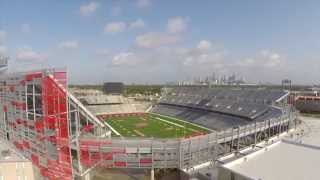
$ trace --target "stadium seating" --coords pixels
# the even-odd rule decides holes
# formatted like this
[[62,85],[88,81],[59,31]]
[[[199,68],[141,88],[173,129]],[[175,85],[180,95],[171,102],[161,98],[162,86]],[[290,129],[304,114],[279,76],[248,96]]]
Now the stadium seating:
[[171,116],[188,121],[216,130],[220,130],[231,127],[243,125],[257,121],[262,121],[269,118],[275,118],[280,116],[282,112],[278,109],[273,107],[276,101],[287,94],[286,92],[279,90],[251,89],[233,89],[221,88],[193,87],[178,87],[171,89],[166,95],[161,98],[159,103],[152,108],[150,112]]

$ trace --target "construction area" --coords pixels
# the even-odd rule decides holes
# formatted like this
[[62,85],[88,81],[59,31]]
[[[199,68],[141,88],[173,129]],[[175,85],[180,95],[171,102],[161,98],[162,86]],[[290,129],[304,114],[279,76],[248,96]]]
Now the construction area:
[[[237,99],[238,103],[222,106],[223,103],[232,103],[236,99],[223,100],[215,99],[222,105],[218,106],[207,104],[214,101],[215,95],[208,99],[209,91],[196,93],[192,96],[194,89],[169,94],[165,97],[175,96],[169,103],[166,97],[149,112],[161,114],[164,116],[149,115],[145,118],[152,118],[151,122],[164,124],[168,128],[175,127],[171,134],[167,136],[162,134],[158,137],[153,137],[152,133],[143,132],[144,127],[135,127],[138,131],[130,137],[112,137],[112,132],[116,132],[117,124],[120,128],[119,119],[107,116],[98,118],[85,108],[83,104],[68,91],[67,74],[64,70],[47,69],[33,72],[9,74],[0,77],[0,102],[1,112],[0,127],[1,139],[17,151],[26,159],[30,160],[35,167],[37,174],[47,179],[69,179],[90,178],[93,168],[116,169],[151,169],[151,179],[154,179],[154,169],[162,169],[175,168],[188,171],[201,164],[207,164],[214,165],[219,158],[247,147],[253,146],[272,137],[296,127],[296,114],[290,111],[290,107],[283,102],[287,93],[282,93],[274,97],[270,96],[269,100],[272,100],[272,106],[266,101],[262,101],[265,105],[255,106],[259,101],[251,102],[252,106],[245,107],[242,102],[246,99],[241,100]],[[204,129],[199,129],[200,125],[206,127],[209,118],[215,114],[221,115],[214,121],[221,122],[228,117],[233,117],[230,123],[234,123],[237,117],[241,123],[233,126],[220,123],[218,128],[212,128],[212,123],[209,123],[211,131]],[[183,125],[172,118],[166,119],[162,117],[170,114],[177,119],[183,116],[185,121]],[[205,111],[207,116],[203,117],[198,114]],[[198,130],[202,133],[195,135],[193,130]],[[244,116],[245,112],[251,112],[250,116]],[[167,107],[175,107],[169,111]],[[192,125],[193,121],[198,126]],[[263,96],[267,93],[263,90]],[[183,100],[178,100],[179,96]]]

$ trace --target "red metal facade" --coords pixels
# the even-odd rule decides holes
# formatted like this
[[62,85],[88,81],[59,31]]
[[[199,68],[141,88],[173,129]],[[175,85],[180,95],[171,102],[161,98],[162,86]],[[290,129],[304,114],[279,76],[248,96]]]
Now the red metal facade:
[[53,147],[57,149],[58,154],[56,159],[48,159],[48,166],[42,170],[43,174],[51,179],[72,179],[72,173],[71,154],[69,144],[68,120],[67,97],[66,93],[54,80],[59,80],[65,82],[66,78],[65,73],[54,73],[54,75],[58,74],[60,76],[56,76],[53,78],[47,76],[42,79],[42,93],[43,119],[39,122],[44,124],[40,130],[42,133],[49,132],[53,133],[48,135],[43,134],[47,139],[47,143],[50,143]]
[[1,130],[2,138],[10,142],[27,158],[29,158],[43,176],[53,180],[67,180],[72,179],[72,174],[71,157],[69,144],[68,121],[67,94],[57,82],[61,83],[63,87],[66,86],[66,72],[55,72],[49,75],[41,71],[27,74],[23,76],[10,77],[5,81],[1,81],[1,100],[3,120],[1,123]]

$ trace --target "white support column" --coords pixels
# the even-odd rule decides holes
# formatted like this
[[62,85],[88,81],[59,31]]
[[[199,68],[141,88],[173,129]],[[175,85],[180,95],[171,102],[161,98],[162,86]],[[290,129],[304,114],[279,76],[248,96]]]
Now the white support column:
[[85,176],[85,178],[83,179],[87,180],[91,180],[90,176],[90,172],[88,172]]
[[155,180],[154,177],[154,168],[152,168],[151,171],[150,180]]

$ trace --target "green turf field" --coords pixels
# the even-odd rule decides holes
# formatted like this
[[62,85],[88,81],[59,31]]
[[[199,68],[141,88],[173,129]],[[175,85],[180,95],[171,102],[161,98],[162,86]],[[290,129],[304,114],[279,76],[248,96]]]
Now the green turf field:
[[124,137],[145,137],[166,138],[177,138],[194,136],[208,133],[209,131],[205,129],[186,122],[180,121],[173,118],[152,114],[146,114],[142,116],[136,116],[114,117],[109,117],[104,120],[110,125]]

